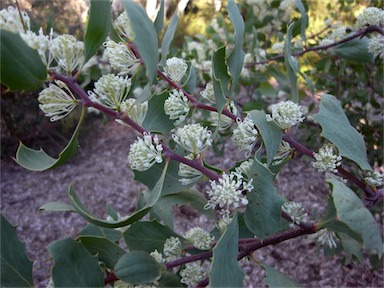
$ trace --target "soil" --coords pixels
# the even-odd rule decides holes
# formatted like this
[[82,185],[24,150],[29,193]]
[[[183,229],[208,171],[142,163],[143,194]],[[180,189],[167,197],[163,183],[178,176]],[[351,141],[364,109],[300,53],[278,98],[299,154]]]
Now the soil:
[[[69,203],[67,192],[70,183],[81,199],[86,200],[86,204],[98,216],[105,217],[105,207],[108,202],[123,215],[129,214],[135,209],[137,193],[146,188],[133,180],[133,174],[129,168],[127,158],[129,146],[136,138],[135,132],[113,122],[103,123],[97,122],[94,129],[81,141],[77,156],[58,168],[43,172],[31,172],[19,166],[8,156],[1,161],[1,211],[12,224],[18,225],[17,230],[20,239],[25,242],[29,257],[34,261],[33,268],[35,287],[45,287],[49,279],[51,261],[46,246],[53,241],[75,236],[87,224],[78,214],[67,212],[38,212],[39,207],[50,201],[59,201]],[[253,253],[254,258],[284,272],[304,287],[384,287],[384,279],[383,270],[372,271],[368,261],[360,264],[354,262],[343,266],[343,255],[324,256],[323,250],[305,236],[281,243],[273,247],[266,247]],[[278,191],[287,199],[301,202],[308,213],[316,210],[320,213],[324,211],[328,189],[321,176],[308,165],[308,160],[299,157],[285,166],[275,181]],[[181,233],[196,225],[212,227],[212,222],[188,207],[175,208],[175,223],[176,231]],[[267,287],[262,283],[264,271],[252,261],[243,261],[241,264],[246,275],[245,287]],[[224,155],[230,155],[222,164],[218,159],[212,158],[211,164],[228,167],[233,163],[234,157],[239,155],[230,143],[225,144]]]

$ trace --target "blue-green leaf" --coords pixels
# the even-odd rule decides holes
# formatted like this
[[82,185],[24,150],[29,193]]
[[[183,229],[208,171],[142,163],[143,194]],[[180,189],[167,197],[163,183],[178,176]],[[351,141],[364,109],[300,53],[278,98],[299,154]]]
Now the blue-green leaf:
[[109,0],[91,0],[90,3],[89,18],[87,27],[84,38],[85,56],[84,64],[98,51],[98,50],[108,35],[110,29],[111,23],[111,5]]
[[253,120],[263,140],[266,149],[267,155],[267,165],[270,166],[273,160],[273,158],[278,150],[282,140],[282,130],[276,125],[272,122],[268,122],[266,119],[266,115],[264,111],[253,110],[249,112],[248,117]]
[[75,212],[74,208],[70,205],[66,203],[60,202],[49,202],[40,207],[38,211],[41,212],[65,212],[69,211],[71,212]]
[[135,35],[133,40],[139,52],[141,57],[144,62],[149,80],[149,83],[154,83],[156,76],[157,72],[158,58],[158,43],[157,34],[154,26],[152,22],[142,7],[138,4],[133,1],[129,0],[122,0],[123,4],[131,23],[132,29]]
[[339,45],[332,50],[331,51],[340,57],[348,61],[360,63],[373,63],[374,61],[373,55],[368,51],[368,39],[366,36],[361,38],[356,38],[352,40],[345,43]]
[[154,23],[155,29],[157,34],[159,34],[162,30],[164,26],[164,0],[160,0],[160,7],[155,20]]
[[68,160],[76,153],[78,145],[78,136],[80,128],[86,112],[86,108],[83,107],[81,115],[79,121],[75,130],[68,144],[62,151],[57,159],[50,156],[43,150],[35,150],[27,147],[21,143],[18,148],[16,155],[16,162],[21,166],[27,169],[34,171],[43,171],[54,168],[63,164]]
[[151,132],[161,133],[166,134],[175,127],[172,120],[170,120],[168,115],[165,114],[164,109],[164,103],[169,95],[169,91],[160,95],[156,95],[156,96],[151,98],[148,102],[148,111],[145,119],[143,122],[143,127],[147,130]]
[[1,264],[0,283],[1,287],[34,287],[32,275],[32,261],[29,260],[26,253],[25,244],[18,239],[16,231],[16,227],[12,226],[1,213],[1,220],[0,225],[1,231],[1,252],[0,250]]
[[101,237],[109,240],[113,242],[117,242],[118,241],[122,238],[123,234],[118,230],[111,228],[106,228],[95,225],[90,223],[79,232],[79,236],[84,237]]
[[237,85],[243,65],[244,57],[244,53],[242,49],[244,33],[245,30],[244,21],[236,4],[234,0],[229,0],[227,7],[228,12],[229,16],[235,31],[235,44],[233,50],[228,58],[228,64],[232,79],[233,80],[232,85],[232,90]]
[[15,34],[5,30],[0,30],[0,76],[1,83],[6,86],[11,90],[34,90],[41,86],[43,82],[47,79],[47,68],[43,63],[37,51],[26,44],[18,34]]
[[238,238],[239,232],[237,215],[236,213],[231,222],[227,227],[224,233],[217,243],[213,250],[213,256],[212,260],[211,269],[209,273],[209,281],[210,287],[242,287],[243,283],[244,273],[240,267],[237,260],[238,248]]
[[114,272],[117,277],[122,280],[133,285],[144,284],[152,281],[158,278],[161,274],[161,264],[157,263],[155,259],[147,253],[143,251],[132,251],[126,254],[125,254],[119,259],[114,268]]
[[165,33],[164,37],[162,41],[161,50],[161,57],[160,64],[161,66],[165,66],[166,61],[169,51],[170,45],[174,37],[176,29],[178,24],[179,18],[177,14],[178,13],[175,13],[172,18]]
[[320,111],[312,117],[317,121],[318,121],[322,128],[321,136],[333,143],[337,148],[340,154],[340,155],[353,161],[359,165],[362,170],[373,170],[368,162],[365,143],[363,137],[350,123],[339,101],[332,95],[326,94],[322,96],[320,104]]
[[305,31],[308,25],[308,17],[307,12],[304,6],[302,1],[300,0],[296,0],[295,2],[296,6],[300,12],[301,16],[301,31],[300,33],[301,37],[303,40],[304,41],[306,40],[306,36]]
[[228,95],[229,88],[230,78],[227,71],[227,66],[225,56],[225,45],[214,52],[212,59],[213,64],[213,71],[212,69],[213,77],[213,85],[216,103],[216,108],[217,106],[218,113],[221,113],[227,101],[225,96]]
[[283,200],[277,191],[273,184],[273,176],[272,172],[257,160],[255,160],[249,171],[249,176],[253,178],[254,190],[247,194],[248,203],[246,211],[244,215],[244,219],[247,226],[255,235],[261,239],[280,230],[281,216],[281,205],[283,204]]
[[284,58],[285,66],[287,70],[288,74],[288,78],[290,83],[292,94],[292,101],[296,103],[298,102],[297,72],[298,73],[299,71],[299,66],[297,61],[292,55],[292,46],[291,42],[292,38],[292,31],[294,26],[293,22],[288,28],[285,41],[284,48]]
[[48,250],[53,259],[54,263],[52,270],[52,278],[55,287],[104,287],[104,275],[99,266],[97,256],[92,256],[82,244],[69,238],[57,241],[52,243],[48,246]]
[[265,264],[260,264],[261,267],[266,271],[266,275],[263,281],[263,283],[267,284],[269,288],[288,287],[300,287],[300,285],[286,275],[282,273],[276,269]]

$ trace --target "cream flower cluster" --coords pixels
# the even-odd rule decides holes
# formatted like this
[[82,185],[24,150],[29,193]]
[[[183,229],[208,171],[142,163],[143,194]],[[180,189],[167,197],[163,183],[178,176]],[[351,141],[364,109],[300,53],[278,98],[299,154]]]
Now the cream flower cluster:
[[190,152],[195,156],[199,155],[205,151],[208,147],[212,145],[212,141],[211,136],[212,132],[205,127],[203,127],[198,123],[196,124],[189,124],[177,129],[173,135],[172,133],[173,140],[185,149]]
[[186,264],[184,269],[182,269],[180,273],[181,278],[180,282],[185,284],[189,287],[194,287],[202,280],[207,277],[207,273],[203,266],[202,266],[200,262],[191,262],[193,263],[188,263]]
[[148,110],[148,101],[146,101],[142,103],[138,102],[136,99],[130,98],[128,99],[127,99],[121,103],[121,111],[127,114],[128,118],[129,117],[138,124],[142,125],[146,117]]
[[282,141],[279,146],[279,148],[273,159],[272,165],[277,165],[284,161],[292,152],[292,149],[289,143],[283,140]]
[[373,58],[377,58],[378,57],[382,59],[384,59],[384,36],[377,33],[377,35],[373,35],[372,37],[368,39],[368,46],[367,44],[368,52],[369,52],[373,54]]
[[164,71],[169,78],[174,81],[179,83],[181,81],[185,74],[188,68],[188,66],[184,59],[173,57],[171,58],[166,60],[166,66],[164,67]]
[[207,193],[209,198],[208,203],[203,207],[206,209],[214,208],[218,206],[220,210],[220,214],[224,217],[229,215],[232,209],[238,208],[242,205],[247,205],[248,201],[246,197],[242,192],[249,192],[253,189],[252,178],[249,182],[243,181],[243,176],[235,172],[231,172],[230,174],[224,173],[221,178],[216,181],[210,180],[211,189]]
[[212,82],[208,82],[204,90],[200,92],[200,95],[205,99],[213,103],[217,102],[216,101],[215,98],[213,85]]
[[[15,33],[22,33],[26,32],[31,29],[30,28],[30,18],[26,12],[24,11],[19,12],[17,9],[12,6],[10,6],[6,9],[2,9],[0,12],[0,29],[6,30]],[[21,13],[21,18],[20,19],[20,15]]]
[[[226,130],[227,129],[231,126],[233,122],[232,118],[229,117],[223,114],[220,114],[216,112],[211,112],[210,115],[210,121],[212,124],[212,126],[217,127],[219,126],[219,130],[222,131]],[[239,115],[239,113],[235,105],[234,101],[230,101],[230,102],[227,108],[231,113],[235,115]],[[219,117],[220,115],[220,119]]]
[[190,108],[188,104],[188,100],[186,96],[184,94],[182,90],[176,91],[178,90],[173,90],[170,94],[169,92],[169,97],[165,100],[164,105],[164,110],[165,114],[167,114],[171,120],[176,120],[173,124],[177,126],[179,125],[185,120],[189,112]]
[[130,147],[130,151],[128,155],[128,160],[130,164],[131,169],[139,171],[145,171],[152,167],[155,163],[159,163],[163,162],[162,155],[163,148],[157,136],[152,137],[149,133],[144,133],[142,138],[137,137],[137,139]]
[[110,63],[112,68],[117,70],[119,75],[134,74],[141,64],[140,60],[135,55],[124,43],[117,43],[111,40],[109,40],[104,43],[105,51]]
[[311,165],[320,172],[330,172],[337,173],[337,167],[341,165],[341,163],[342,157],[337,154],[337,151],[334,145],[330,144],[326,144],[320,148],[318,153],[313,153],[313,155],[316,161],[315,162],[311,162]]
[[49,49],[53,57],[57,62],[58,66],[62,69],[68,74],[75,70],[80,68],[84,61],[84,53],[85,51],[83,42],[79,41],[72,35],[65,34],[61,35],[54,39],[49,42]]
[[292,221],[289,225],[289,227],[294,228],[295,226],[295,224],[299,224],[302,221],[304,221],[306,216],[308,215],[304,210],[301,203],[299,203],[292,201],[288,201],[290,202],[285,202],[282,206],[282,211],[286,212],[290,217],[291,217]]
[[295,125],[300,122],[304,120],[303,114],[303,110],[301,106],[289,100],[287,101],[283,101],[279,103],[271,105],[272,114],[267,114],[267,121],[274,121],[277,125],[283,129],[286,129]]
[[330,231],[329,231],[325,228],[318,231],[314,234],[307,236],[311,239],[315,240],[321,244],[321,245],[325,245],[327,244],[332,250],[333,246],[335,249],[337,246],[335,239],[336,236],[334,232]]
[[362,13],[358,15],[356,21],[355,25],[357,29],[363,28],[367,25],[375,25],[382,26],[384,23],[384,10],[374,7],[369,7],[365,9],[364,9]]
[[164,259],[162,254],[159,252],[158,251],[156,248],[155,251],[151,252],[150,255],[151,256],[156,260],[156,262],[160,263],[160,264],[165,262],[165,259]]
[[98,102],[103,105],[112,109],[116,110],[120,112],[122,103],[127,99],[131,86],[131,80],[127,77],[117,76],[113,74],[108,74],[102,76],[94,85],[95,87],[93,91],[88,91],[91,100]]
[[124,11],[125,12],[121,13],[113,23],[114,28],[115,28],[120,36],[120,37],[129,39],[130,40],[134,38],[134,33],[131,26],[130,21],[126,12]]
[[[183,185],[188,185],[196,181],[202,177],[203,176],[201,172],[183,163],[180,163],[179,166],[178,175],[183,178],[179,179],[179,180],[182,184]],[[186,159],[192,160],[194,159],[194,155],[192,154],[190,154],[185,157]]]
[[166,257],[166,261],[170,261],[174,260],[181,255],[182,249],[182,245],[180,239],[177,237],[170,236],[172,237],[168,238],[167,238],[164,244],[163,251],[164,256]]
[[246,116],[242,122],[238,117],[237,121],[237,126],[233,131],[232,139],[240,151],[245,151],[248,158],[252,151],[252,150],[256,143],[258,134],[259,134],[257,129],[256,128],[252,119],[247,116],[247,118]]
[[254,160],[253,159],[249,159],[244,161],[239,165],[239,166],[235,168],[236,173],[241,174],[248,176],[250,169],[254,162]]
[[67,116],[76,106],[78,102],[71,91],[65,83],[57,80],[53,83],[50,83],[48,87],[43,90],[39,93],[38,101],[40,101],[39,108],[43,111],[47,117],[51,117],[49,121],[56,121],[61,119]]
[[210,236],[209,232],[208,232],[203,229],[199,227],[193,227],[185,233],[184,238],[185,238],[191,242],[197,249],[204,250],[208,250],[210,249],[215,238]]
[[49,66],[51,62],[51,55],[50,53],[47,59],[47,52],[49,49],[49,43],[52,38],[52,34],[53,32],[51,29],[51,34],[49,37],[43,34],[42,28],[39,29],[39,34],[37,34],[31,31],[27,31],[26,33],[21,33],[20,35],[24,41],[25,42],[32,48],[36,50],[37,50],[42,61],[46,66]]
[[384,176],[383,174],[376,171],[368,171],[365,178],[364,179],[367,184],[373,186],[380,186],[384,185]]

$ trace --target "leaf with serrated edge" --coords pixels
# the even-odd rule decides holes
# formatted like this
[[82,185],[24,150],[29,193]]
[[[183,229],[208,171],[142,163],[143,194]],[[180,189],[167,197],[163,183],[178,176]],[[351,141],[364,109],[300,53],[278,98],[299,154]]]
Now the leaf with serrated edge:
[[350,159],[359,165],[362,170],[372,170],[372,168],[368,162],[365,143],[363,137],[350,123],[339,101],[333,95],[325,94],[321,97],[320,106],[320,111],[312,117],[322,126],[322,131],[320,135],[328,140],[336,146],[341,156]]

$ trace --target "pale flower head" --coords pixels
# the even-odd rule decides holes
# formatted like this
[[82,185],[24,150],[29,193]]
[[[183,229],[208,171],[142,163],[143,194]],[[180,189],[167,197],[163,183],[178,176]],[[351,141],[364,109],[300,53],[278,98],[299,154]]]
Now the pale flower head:
[[382,9],[375,7],[368,7],[359,15],[357,17],[355,25],[357,29],[363,28],[367,25],[375,25],[382,26],[384,23],[384,12]]
[[115,21],[114,19],[113,25],[114,27],[117,31],[120,37],[121,36],[123,38],[127,38],[130,40],[134,38],[134,33],[131,26],[130,21],[126,12],[125,11],[119,15]]
[[303,108],[299,105],[289,100],[287,101],[283,101],[276,104],[271,105],[272,114],[267,114],[267,121],[274,121],[278,126],[284,130],[295,125],[300,122],[304,121],[303,112]]
[[252,165],[253,165],[254,161],[253,159],[250,159],[243,161],[239,166],[235,168],[235,172],[239,174],[248,175],[249,172]]
[[337,41],[342,39],[346,37],[347,31],[346,33],[347,27],[345,26],[341,26],[339,27],[338,27],[333,30],[331,36],[330,34],[330,39]]
[[199,227],[194,227],[189,230],[188,230],[184,236],[184,237],[192,243],[197,249],[204,250],[209,250],[211,247],[215,237],[211,237],[209,233],[203,229]]
[[121,111],[127,114],[131,119],[137,123],[137,124],[142,125],[146,117],[148,110],[148,101],[146,101],[142,103],[138,102],[137,100],[132,98],[127,99],[121,103]]
[[130,164],[131,169],[139,171],[145,171],[152,167],[155,163],[159,163],[163,162],[162,155],[163,148],[157,136],[152,137],[149,133],[144,133],[143,138],[137,137],[137,139],[130,147],[130,151],[128,155],[128,160]]
[[83,64],[84,60],[84,53],[85,51],[83,42],[79,41],[72,35],[64,34],[65,35],[60,35],[56,38],[49,42],[49,49],[53,57],[57,62],[58,66],[62,69],[68,74],[77,69]]
[[181,278],[180,282],[185,284],[189,287],[194,287],[202,280],[207,276],[207,273],[203,266],[198,262],[192,262],[186,264],[184,269],[181,270],[180,274]]
[[205,89],[199,93],[205,99],[213,103],[217,102],[216,101],[214,93],[214,90],[212,82],[208,82],[210,83],[207,83]]
[[141,62],[129,48],[123,43],[117,43],[111,40],[109,40],[104,43],[105,53],[108,58],[112,68],[117,70],[119,75],[134,74],[141,64]]
[[39,34],[37,34],[31,31],[27,31],[26,33],[20,33],[20,35],[24,41],[29,46],[37,51],[43,63],[44,64],[49,66],[50,62],[47,58],[47,53],[49,45],[49,37],[44,35],[42,29],[40,27]]
[[366,173],[366,177],[364,179],[367,184],[371,186],[380,186],[384,185],[384,176],[382,173],[375,171],[369,171]]
[[173,125],[179,125],[185,120],[188,115],[190,108],[188,104],[188,100],[186,96],[184,94],[182,90],[176,91],[178,90],[173,90],[170,94],[169,92],[169,97],[165,100],[164,105],[164,110],[165,114],[167,114],[171,120],[176,120]]
[[294,228],[295,226],[295,224],[300,224],[300,222],[304,221],[306,216],[308,215],[303,208],[301,203],[299,203],[292,201],[288,201],[290,202],[285,202],[282,206],[282,211],[286,212],[290,217],[291,217],[292,221],[289,225],[289,227]]
[[89,91],[88,93],[93,101],[99,102],[101,104],[114,110],[121,111],[121,107],[123,102],[127,99],[131,86],[131,80],[127,77],[118,76],[113,74],[104,75],[94,84],[95,88],[93,91]]
[[55,83],[50,83],[48,88],[46,88],[39,93],[38,101],[40,102],[39,107],[45,114],[47,117],[51,117],[49,121],[56,121],[61,119],[67,116],[76,106],[78,102],[71,91],[65,83],[57,80]]
[[199,124],[189,124],[177,129],[175,133],[176,134],[172,134],[173,140],[185,149],[192,153],[196,156],[200,154],[206,150],[210,145],[211,147],[212,141],[211,136],[212,132],[205,127],[203,127]]
[[257,129],[256,128],[252,119],[247,116],[247,118],[246,116],[242,122],[240,118],[237,119],[237,126],[233,131],[233,133],[232,138],[237,147],[240,151],[245,151],[247,157],[251,154],[252,150],[256,144],[258,134],[259,134]]
[[274,53],[278,53],[279,54],[283,52],[284,46],[284,42],[276,42],[278,43],[274,43],[271,48]]
[[284,161],[287,157],[291,155],[293,149],[291,148],[289,143],[283,140],[282,141],[279,146],[279,148],[274,157],[273,156],[273,160],[272,165],[277,165]]
[[188,68],[188,66],[184,59],[175,57],[173,57],[166,60],[166,66],[164,67],[164,71],[169,78],[174,81],[179,83],[181,81],[185,74]]
[[331,144],[326,144],[320,148],[318,153],[313,153],[313,155],[316,161],[315,162],[311,162],[311,165],[320,172],[330,172],[337,173],[337,167],[341,165],[341,163],[342,157],[338,155],[338,154],[337,150],[335,146]]
[[329,231],[325,228],[323,228],[315,233],[308,236],[311,239],[315,240],[321,244],[321,245],[325,245],[327,244],[331,249],[337,247],[337,245],[335,241],[335,237],[336,237],[335,233],[331,231]]
[[165,257],[166,255],[166,261],[170,261],[174,260],[179,256],[181,255],[182,249],[182,244],[179,238],[171,236],[172,237],[167,238],[164,244],[163,253]]
[[210,180],[211,189],[207,193],[209,198],[208,202],[203,208],[208,209],[218,207],[220,210],[220,214],[224,216],[228,216],[231,212],[231,210],[239,208],[240,206],[244,206],[248,204],[247,196],[242,193],[245,192],[249,192],[253,189],[252,178],[249,182],[243,181],[243,177],[239,174],[235,172],[231,172],[230,174],[225,173],[216,181]]
[[[0,29],[6,30],[15,33],[24,33],[30,30],[30,19],[28,15],[25,11],[20,11],[20,14],[18,10],[18,9],[12,6],[10,6],[6,9],[2,9],[0,12]],[[20,16],[21,13],[21,18]]]
[[[229,117],[223,114],[220,114],[220,115],[216,112],[213,112],[213,110],[210,114],[210,119],[209,119],[212,124],[212,126],[217,127],[219,126],[219,130],[222,131],[226,130],[227,129],[231,126],[234,121]],[[227,108],[231,113],[235,115],[239,115],[239,113],[235,105],[234,101],[230,101],[230,102]]]
[[165,260],[162,255],[161,252],[160,254],[156,248],[155,251],[151,252],[150,255],[151,256],[156,260],[156,262],[160,263],[160,264],[165,262]]
[[324,38],[320,40],[319,45],[320,46],[326,46],[330,45],[334,43],[334,40],[329,38]]
[[[179,179],[179,180],[182,184],[183,185],[188,185],[196,181],[202,177],[202,173],[198,170],[195,169],[190,166],[180,162],[179,166],[178,175],[183,178]],[[190,160],[192,160],[194,159],[194,155],[192,154],[190,154],[184,157]]]
[[374,58],[381,57],[379,58],[384,59],[384,37],[383,35],[377,34],[378,35],[373,35],[372,37],[368,39],[368,52],[372,53]]

